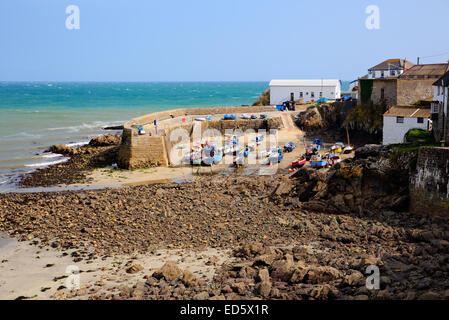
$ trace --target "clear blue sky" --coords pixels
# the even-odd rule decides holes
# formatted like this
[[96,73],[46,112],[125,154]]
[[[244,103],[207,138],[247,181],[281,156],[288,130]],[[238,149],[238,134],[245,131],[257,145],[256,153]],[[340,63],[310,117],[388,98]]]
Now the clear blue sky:
[[[274,78],[333,78],[351,80],[366,73],[368,68],[387,58],[407,58],[416,63],[416,57],[447,53],[438,57],[423,59],[424,64],[449,60],[449,42],[447,38],[447,14],[449,10],[449,0],[368,0],[190,0],[0,0],[0,81],[234,81],[268,81]],[[380,7],[380,30],[365,29],[366,7],[372,3]],[[65,28],[66,7],[72,4],[80,7],[80,30],[69,30]]]

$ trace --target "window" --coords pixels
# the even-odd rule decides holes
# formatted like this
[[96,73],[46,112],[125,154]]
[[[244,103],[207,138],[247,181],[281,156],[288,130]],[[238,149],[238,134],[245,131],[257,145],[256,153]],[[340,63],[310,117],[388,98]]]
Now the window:
[[300,98],[303,98],[303,92],[300,92],[300,96],[299,94]]
[[395,76],[396,74],[395,70],[391,70],[391,76]]
[[323,94],[321,91],[319,94],[320,98],[324,95]]
[[311,97],[315,97],[315,96],[314,92],[311,92]]
[[404,123],[404,117],[398,116],[396,119],[396,123],[402,123],[400,124]]
[[417,118],[417,123],[422,124],[424,123],[424,118],[420,117]]

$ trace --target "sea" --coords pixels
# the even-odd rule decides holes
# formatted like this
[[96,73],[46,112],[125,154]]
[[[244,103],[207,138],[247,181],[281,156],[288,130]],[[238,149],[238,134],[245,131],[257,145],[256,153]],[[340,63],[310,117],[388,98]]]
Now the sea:
[[[20,175],[68,160],[68,158],[55,154],[43,152],[54,144],[66,144],[73,147],[87,144],[92,137],[107,133],[103,127],[121,125],[129,119],[156,111],[179,108],[251,105],[268,86],[268,82],[153,82],[146,83],[95,82],[0,82],[0,191],[10,189]],[[349,86],[349,82],[344,82],[342,90]]]

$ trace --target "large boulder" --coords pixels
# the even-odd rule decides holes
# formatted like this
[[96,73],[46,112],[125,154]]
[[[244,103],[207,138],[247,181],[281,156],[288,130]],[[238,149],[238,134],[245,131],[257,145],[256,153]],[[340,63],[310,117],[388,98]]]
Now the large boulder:
[[77,149],[69,147],[68,146],[64,144],[59,144],[61,145],[53,145],[48,149],[44,152],[49,152],[57,154],[66,155],[73,155],[77,153]]
[[89,145],[94,147],[109,146],[119,145],[121,142],[121,136],[112,134],[105,134],[105,135],[94,137],[94,138],[90,140]]
[[318,129],[322,128],[326,126],[320,113],[316,107],[312,107],[305,111],[298,114],[296,120],[297,125],[301,128],[309,130]]
[[184,277],[184,273],[175,263],[171,262],[167,262],[159,269],[154,272],[153,275],[154,278],[159,279],[163,278],[168,281],[178,280]]

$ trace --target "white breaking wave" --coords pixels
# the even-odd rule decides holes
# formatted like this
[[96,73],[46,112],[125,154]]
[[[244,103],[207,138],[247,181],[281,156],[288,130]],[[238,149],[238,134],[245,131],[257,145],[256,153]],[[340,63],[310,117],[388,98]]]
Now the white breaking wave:
[[25,167],[43,167],[57,164],[65,162],[69,160],[70,159],[66,157],[60,160],[49,162],[37,163],[25,165]]
[[58,158],[63,156],[59,154],[49,153],[50,154],[44,154],[40,156],[43,158],[47,158],[45,159],[52,158]]
[[113,126],[123,124],[123,121],[112,121],[108,122],[100,121],[95,121],[97,122],[89,123],[84,123],[80,125],[76,126],[57,127],[53,128],[49,128],[46,130],[51,131],[59,131],[76,132],[84,130],[101,129],[107,126]]
[[65,145],[68,147],[70,147],[70,148],[83,146],[89,144],[89,141],[83,141],[85,142],[70,143]]

